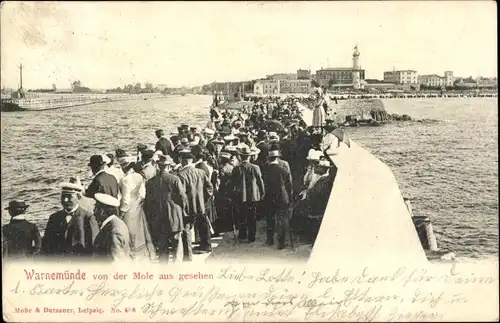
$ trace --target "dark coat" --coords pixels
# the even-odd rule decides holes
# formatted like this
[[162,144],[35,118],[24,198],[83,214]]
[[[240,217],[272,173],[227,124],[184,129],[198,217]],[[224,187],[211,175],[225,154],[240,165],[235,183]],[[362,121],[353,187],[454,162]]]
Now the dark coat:
[[2,227],[3,251],[4,257],[29,257],[39,252],[41,248],[41,237],[38,229],[36,225],[24,219],[20,219],[12,218],[10,222]]
[[290,171],[281,165],[277,164],[267,164],[266,175],[264,179],[266,190],[265,200],[267,205],[284,206],[291,204],[293,191],[292,186]]
[[234,201],[239,203],[246,202],[254,202],[262,200],[265,193],[264,184],[260,168],[258,165],[254,165],[247,161],[244,161],[234,168],[231,177],[231,181],[233,190]]
[[316,216],[323,216],[330,198],[331,192],[333,185],[334,180],[337,172],[337,168],[335,167],[329,170],[329,176],[320,177],[311,189],[309,189],[306,200],[311,211],[311,215]]
[[178,176],[164,172],[156,176],[146,183],[146,197],[144,203],[144,210],[148,219],[150,218],[152,230],[156,240],[162,235],[170,236],[183,230],[184,226],[183,219],[186,215],[184,210],[187,203],[187,198],[183,184]]
[[50,256],[57,255],[72,255],[77,256],[92,255],[93,249],[93,242],[99,232],[99,228],[95,217],[89,212],[80,207],[78,207],[69,223],[66,220],[67,213],[63,210],[56,212],[49,217],[42,242],[42,249],[43,253]]
[[187,202],[185,209],[189,217],[202,214],[205,214],[205,197],[211,197],[213,194],[213,186],[208,177],[206,172],[193,166],[187,166],[180,170],[179,171],[178,175],[186,190]]
[[111,261],[131,259],[130,244],[130,238],[128,229],[125,223],[117,217],[113,217],[101,230],[97,236],[94,243],[94,257]]
[[96,193],[101,193],[113,196],[114,198],[118,197],[119,187],[116,178],[112,175],[104,171],[102,171],[96,175],[91,183],[88,187],[84,195],[93,199]]
[[155,148],[158,152],[159,149],[165,155],[171,155],[173,150],[173,147],[171,141],[166,138],[162,137],[157,142],[155,146]]

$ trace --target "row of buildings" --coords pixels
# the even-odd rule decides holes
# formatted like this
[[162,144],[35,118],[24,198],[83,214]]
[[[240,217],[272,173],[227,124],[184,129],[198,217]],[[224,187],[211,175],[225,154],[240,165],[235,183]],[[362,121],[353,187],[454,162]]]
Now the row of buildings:
[[390,83],[400,85],[405,85],[414,86],[419,88],[423,86],[430,88],[456,87],[467,88],[480,88],[495,87],[498,85],[497,78],[489,78],[479,77],[475,79],[471,77],[466,78],[454,76],[453,71],[445,71],[443,76],[435,74],[418,75],[417,71],[413,70],[394,70],[384,72],[383,79],[383,83]]
[[287,93],[307,94],[313,92],[315,87],[319,86],[333,90],[361,90],[386,90],[393,89],[410,91],[428,88],[435,88],[440,89],[448,87],[474,88],[497,87],[497,78],[463,78],[455,77],[452,71],[445,71],[443,76],[435,74],[421,75],[415,70],[395,70],[383,72],[383,80],[365,80],[365,70],[360,67],[360,54],[356,45],[352,56],[352,65],[347,67],[321,68],[313,75],[310,69],[299,69],[294,73],[280,73],[269,75],[262,79],[245,82],[216,82],[202,87],[202,93],[221,92],[230,96],[245,93],[250,93],[265,95]]

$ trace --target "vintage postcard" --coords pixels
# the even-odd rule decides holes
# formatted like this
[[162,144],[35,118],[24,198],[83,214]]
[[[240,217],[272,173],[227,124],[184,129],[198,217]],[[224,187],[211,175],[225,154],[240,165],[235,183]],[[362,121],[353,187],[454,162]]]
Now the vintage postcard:
[[496,3],[487,1],[399,2],[298,2],[36,2],[4,1],[1,5],[1,90],[2,312],[6,322],[328,322],[392,322],[497,321],[499,317],[498,237],[498,104]]

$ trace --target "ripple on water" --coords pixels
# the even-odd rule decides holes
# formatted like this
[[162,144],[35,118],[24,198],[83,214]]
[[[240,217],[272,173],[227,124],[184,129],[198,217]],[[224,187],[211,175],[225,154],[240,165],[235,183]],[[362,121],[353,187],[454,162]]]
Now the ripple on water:
[[[460,257],[482,257],[486,255],[496,255],[498,251],[498,168],[497,127],[498,123],[497,100],[491,99],[395,100],[386,101],[386,107],[389,113],[407,114],[417,118],[424,118],[424,122],[405,122],[379,127],[348,128],[348,134],[357,142],[372,152],[391,167],[398,182],[403,195],[411,197],[415,215],[428,215],[432,220],[439,246],[453,251]],[[118,147],[130,152],[135,152],[138,141],[152,146],[156,141],[154,130],[162,127],[166,133],[177,130],[177,126],[182,123],[203,127],[207,124],[211,96],[186,96],[154,100],[105,103],[90,106],[41,112],[11,113],[2,114],[2,206],[13,198],[24,198],[30,205],[29,214],[43,231],[48,216],[59,208],[60,191],[57,184],[72,176],[79,176],[89,184],[87,165],[88,159],[92,154],[113,152]]]

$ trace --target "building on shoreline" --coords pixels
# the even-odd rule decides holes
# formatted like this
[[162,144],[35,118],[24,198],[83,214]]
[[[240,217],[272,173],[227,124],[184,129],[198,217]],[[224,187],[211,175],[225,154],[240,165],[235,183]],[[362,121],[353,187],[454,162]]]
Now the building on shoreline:
[[445,71],[444,76],[440,76],[436,74],[434,74],[422,75],[418,76],[418,82],[420,85],[424,85],[430,87],[450,87],[454,85],[455,77],[454,79],[453,72],[451,71]]
[[388,71],[384,72],[383,78],[384,82],[398,84],[418,84],[418,78],[417,71],[413,70],[395,70],[391,71]]
[[356,45],[354,49],[353,57],[352,59],[353,63],[352,67],[348,67],[322,68],[316,71],[315,81],[319,83],[320,86],[329,87],[337,85],[340,86],[351,86],[355,89],[360,89],[364,83],[360,81],[365,80],[365,70],[361,69],[359,59],[360,54]]
[[311,80],[298,79],[290,80],[284,79],[286,80],[258,80],[254,85],[253,94],[263,95],[282,94],[288,93],[305,94],[312,93],[313,89]]

